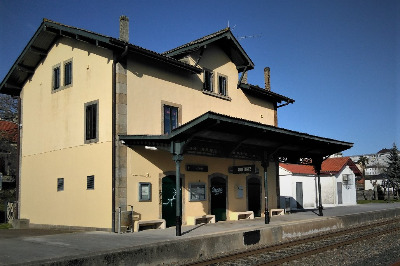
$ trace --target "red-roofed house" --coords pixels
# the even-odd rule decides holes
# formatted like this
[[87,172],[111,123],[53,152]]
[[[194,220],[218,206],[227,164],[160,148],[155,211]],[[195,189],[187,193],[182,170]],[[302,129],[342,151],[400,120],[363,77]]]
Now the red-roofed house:
[[[361,173],[352,160],[348,157],[338,157],[336,158],[329,158],[322,163],[321,172],[321,181],[322,203],[323,207],[329,207],[341,205],[356,205],[356,187],[355,183],[356,177],[360,177]],[[280,181],[280,185],[281,207],[290,204],[290,209],[317,208],[318,204],[318,197],[317,178],[313,166],[309,165],[304,165],[280,163],[279,171]]]
[[0,120],[0,180],[0,190],[5,189],[11,188],[15,188],[15,179],[16,169],[17,151],[18,129],[18,124],[8,121]]
[[8,141],[12,143],[17,143],[18,135],[18,126],[16,123],[8,121],[2,120],[0,120],[0,139]]

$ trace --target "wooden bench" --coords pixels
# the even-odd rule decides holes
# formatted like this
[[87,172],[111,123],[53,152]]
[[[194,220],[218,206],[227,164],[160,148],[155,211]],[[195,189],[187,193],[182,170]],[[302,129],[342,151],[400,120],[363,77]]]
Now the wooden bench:
[[215,223],[215,215],[204,215],[200,216],[188,216],[187,219],[187,225],[195,225],[203,223]]
[[166,227],[166,223],[164,219],[159,219],[157,220],[143,220],[135,221],[134,224],[134,232],[139,232],[139,231],[141,228],[141,226],[143,230],[152,229],[165,229]]
[[284,213],[284,209],[271,209],[270,212],[270,217],[274,216],[275,215],[284,215],[285,211]]
[[237,217],[237,220],[246,219],[254,219],[254,212],[252,211],[246,211],[242,212],[232,212],[234,219],[235,221],[236,219]]

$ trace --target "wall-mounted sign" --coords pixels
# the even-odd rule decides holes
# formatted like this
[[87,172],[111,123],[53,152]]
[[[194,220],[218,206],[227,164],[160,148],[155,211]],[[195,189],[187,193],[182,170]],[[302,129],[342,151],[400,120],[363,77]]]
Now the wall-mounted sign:
[[243,165],[241,166],[233,166],[229,168],[229,172],[235,174],[239,174],[254,173],[252,174],[256,173],[256,169],[255,165]]
[[186,167],[186,171],[203,172],[208,172],[208,166],[206,165],[195,165],[187,164]]
[[147,182],[139,182],[139,201],[151,201],[151,183]]

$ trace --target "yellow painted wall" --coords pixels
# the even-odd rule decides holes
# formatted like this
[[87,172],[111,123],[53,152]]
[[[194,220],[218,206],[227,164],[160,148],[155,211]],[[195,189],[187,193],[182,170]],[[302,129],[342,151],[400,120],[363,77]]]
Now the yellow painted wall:
[[181,105],[182,123],[185,123],[209,111],[249,120],[270,125],[274,125],[274,117],[273,104],[244,94],[242,90],[237,89],[238,79],[238,73],[235,66],[229,59],[223,51],[216,47],[210,46],[204,54],[200,62],[201,67],[213,68],[214,72],[214,87],[216,90],[217,84],[217,72],[229,77],[228,78],[228,95],[232,100],[227,100],[211,96],[202,92],[203,85],[203,74],[176,74],[175,72],[157,68],[153,66],[146,65],[142,62],[134,61],[129,61],[128,66],[128,134],[162,134],[161,120],[162,114],[162,102]]
[[[20,184],[21,194],[21,203],[20,218],[30,218],[31,223],[76,226],[92,226],[104,228],[111,228],[111,176],[112,172],[111,153],[112,129],[111,125],[112,68],[112,53],[107,50],[66,38],[61,38],[52,48],[47,56],[37,68],[31,80],[26,83],[21,94],[22,106],[22,141],[21,180]],[[99,107],[99,142],[88,145],[84,143],[84,104],[98,99]],[[54,65],[61,64],[61,85],[63,85],[63,62],[72,59],[73,64],[72,86],[52,93],[52,73]],[[87,175],[95,175],[95,191],[86,191],[86,179]],[[57,179],[62,177],[65,181],[65,190],[57,193]]]
[[[183,206],[182,210],[183,214],[183,223],[185,224],[188,216],[199,216],[207,214],[211,214],[209,199],[209,191],[210,186],[209,179],[210,175],[220,173],[218,174],[227,175],[227,216],[229,221],[231,212],[247,211],[247,199],[246,178],[249,174],[228,174],[228,167],[235,165],[246,165],[255,163],[250,161],[207,157],[202,156],[184,155],[184,159],[181,164],[181,175],[183,175],[183,189],[182,198]],[[160,150],[154,151],[146,149],[142,147],[138,147],[134,150],[129,150],[128,161],[130,165],[128,171],[127,190],[128,204],[134,206],[134,211],[139,214],[141,220],[153,220],[162,218],[160,197],[162,188],[161,177],[165,177],[165,173],[175,175],[176,166],[169,152]],[[268,180],[269,208],[277,208],[276,185],[276,177],[273,163],[268,169]],[[189,183],[206,183],[206,201],[197,201],[191,202],[189,192]],[[152,185],[152,200],[149,202],[139,202],[138,197],[139,182],[150,182]],[[186,171],[185,164],[202,164],[208,166],[208,172],[194,172]],[[264,181],[263,169],[259,163],[255,164],[259,171],[259,175],[261,182],[261,188],[262,194],[260,199],[262,204],[261,211],[263,214],[264,206]],[[243,198],[237,199],[236,187],[241,185],[244,188]]]
[[[24,87],[21,95],[23,111],[22,117],[21,199],[20,218],[29,218],[32,224],[43,224],[111,228],[112,142],[112,55],[110,51],[62,37],[54,46]],[[228,100],[202,93],[203,74],[198,75],[171,71],[130,58],[128,62],[127,87],[127,122],[128,134],[161,134],[162,102],[179,105],[183,124],[209,111],[271,125],[274,124],[273,104],[246,95],[237,87],[238,77],[236,67],[219,48],[210,45],[199,64],[214,70],[214,88],[217,88],[218,72],[228,77]],[[139,213],[143,221],[161,218],[160,196],[161,180],[166,172],[175,173],[175,164],[170,153],[166,151],[150,151],[142,148],[136,150],[128,149],[127,168],[127,204],[133,205],[135,212]],[[228,174],[228,166],[253,163],[254,162],[227,159],[192,156],[186,155],[182,165],[182,174],[184,175],[183,212],[184,224],[187,217],[209,214],[209,201],[189,202],[188,183],[200,181],[206,183],[208,192],[209,174],[218,173],[228,175],[228,218],[231,211],[243,211],[247,210],[246,195],[246,175],[236,175]],[[91,144],[84,144],[84,103],[99,100],[99,142]],[[59,63],[63,72],[63,62],[73,59],[73,85],[52,93],[52,68]],[[138,182],[152,182],[152,202],[138,202]],[[274,167],[270,167],[268,173],[269,177],[270,208],[276,207]],[[184,166],[189,163],[209,165],[209,173],[186,172]],[[86,179],[88,175],[95,175],[95,187],[93,191],[86,189]],[[237,199],[235,189],[240,184],[244,189],[243,199]],[[64,178],[64,191],[57,192],[57,178]],[[257,164],[262,177],[262,167]]]
[[[127,95],[128,109],[128,134],[149,134],[159,135],[163,133],[162,123],[163,103],[179,106],[179,111],[182,118],[181,125],[209,111],[270,125],[274,125],[274,115],[273,104],[244,94],[242,90],[237,89],[239,75],[235,66],[221,49],[209,44],[201,59],[199,66],[214,70],[214,91],[217,91],[217,81],[218,73],[228,77],[228,92],[229,100],[203,93],[203,74],[178,73],[153,66],[131,57],[128,63],[128,91]],[[161,178],[165,172],[175,173],[175,164],[170,153],[165,151],[150,151],[140,147],[128,150],[127,204],[133,205],[135,210],[140,216],[141,220],[150,220],[162,218],[160,197],[161,191]],[[186,224],[186,217],[210,214],[209,200],[197,202],[189,202],[189,182],[205,182],[209,193],[209,175],[216,173],[227,175],[228,194],[227,205],[228,210],[227,214],[228,220],[232,211],[247,211],[247,203],[246,174],[240,175],[228,174],[228,167],[233,165],[252,164],[254,162],[228,159],[214,158],[185,155],[181,168],[181,172],[184,176],[183,203],[183,223]],[[271,164],[268,171],[268,184],[270,197],[269,208],[277,208],[275,176],[275,165]],[[138,202],[138,190],[139,182],[152,182],[152,202]],[[208,173],[192,172],[185,172],[185,164],[206,164],[209,169]],[[244,188],[243,199],[236,198],[236,188],[239,184]],[[263,168],[257,163],[260,172],[262,191],[264,186]],[[262,213],[264,208],[264,196],[262,196]]]

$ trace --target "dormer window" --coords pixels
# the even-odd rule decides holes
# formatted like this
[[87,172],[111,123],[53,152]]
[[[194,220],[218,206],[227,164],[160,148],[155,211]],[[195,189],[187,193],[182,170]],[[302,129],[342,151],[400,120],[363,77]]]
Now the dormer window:
[[64,64],[64,86],[67,86],[72,84],[72,61],[68,61],[68,62]]
[[213,91],[213,72],[211,70],[205,69],[204,72],[204,79],[203,90],[211,92]]
[[53,68],[53,90],[56,90],[60,88],[60,67],[58,64],[57,66]]
[[220,95],[227,96],[227,77],[220,75],[218,77],[218,92]]

